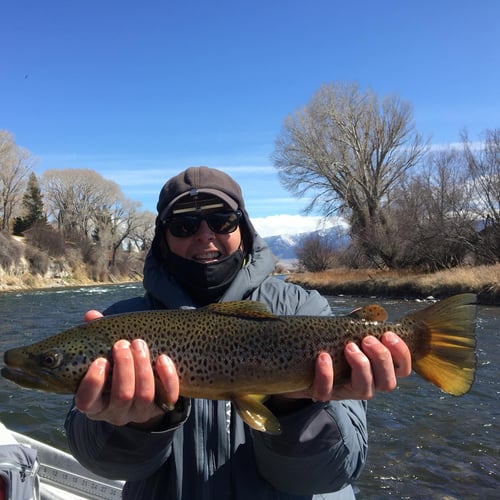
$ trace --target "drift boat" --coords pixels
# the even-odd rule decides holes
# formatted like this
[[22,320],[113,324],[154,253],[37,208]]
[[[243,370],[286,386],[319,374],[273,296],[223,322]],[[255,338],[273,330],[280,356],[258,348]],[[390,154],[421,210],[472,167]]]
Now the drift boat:
[[83,467],[70,454],[27,436],[8,429],[0,423],[0,444],[17,444],[31,448],[37,452],[38,468],[36,473],[39,481],[40,500],[108,500],[121,499],[121,494],[124,482],[109,480],[94,474]]

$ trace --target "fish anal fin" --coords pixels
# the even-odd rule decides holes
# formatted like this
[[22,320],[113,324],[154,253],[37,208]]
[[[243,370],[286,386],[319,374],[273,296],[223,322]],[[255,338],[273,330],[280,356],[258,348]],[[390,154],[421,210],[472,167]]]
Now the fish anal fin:
[[236,408],[238,413],[244,422],[252,428],[258,431],[276,435],[281,433],[281,429],[279,421],[275,416],[263,403],[268,396],[244,394],[232,395],[232,401]]
[[213,313],[229,316],[236,316],[241,318],[260,319],[270,319],[279,320],[280,318],[269,311],[265,304],[255,301],[232,301],[228,302],[213,303],[203,308]]
[[377,304],[369,304],[369,305],[355,309],[348,316],[358,319],[371,322],[384,322],[388,319],[388,314],[386,310],[381,306]]

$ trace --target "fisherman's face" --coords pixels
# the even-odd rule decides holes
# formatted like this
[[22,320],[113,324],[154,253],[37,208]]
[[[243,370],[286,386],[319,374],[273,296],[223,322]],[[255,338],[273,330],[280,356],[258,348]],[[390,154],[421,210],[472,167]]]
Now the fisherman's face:
[[[181,257],[203,263],[213,263],[232,254],[241,247],[242,243],[241,231],[239,226],[232,232],[225,234],[215,232],[209,226],[205,220],[202,220],[197,231],[192,235],[183,237],[175,236],[170,231],[167,225],[166,237],[166,241],[171,252]],[[198,215],[204,216],[214,211],[200,211]]]

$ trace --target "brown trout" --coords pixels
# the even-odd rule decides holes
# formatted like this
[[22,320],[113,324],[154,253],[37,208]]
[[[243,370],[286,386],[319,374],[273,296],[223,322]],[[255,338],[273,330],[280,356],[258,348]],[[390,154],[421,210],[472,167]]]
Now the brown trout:
[[[180,381],[180,394],[186,397],[231,400],[246,423],[259,431],[280,433],[279,422],[263,403],[265,396],[307,389],[312,383],[316,356],[322,351],[330,353],[333,359],[336,385],[347,383],[350,378],[350,368],[342,353],[348,341],[359,343],[367,334],[379,338],[388,330],[395,332],[406,342],[411,352],[414,371],[449,394],[460,396],[469,390],[473,382],[476,362],[474,328],[476,310],[474,294],[461,294],[441,301],[392,323],[373,319],[387,317],[382,307],[373,305],[353,312],[352,316],[277,316],[270,313],[262,303],[248,301],[219,303],[192,310],[156,310],[108,316],[75,327],[31,345],[8,350],[4,355],[3,376],[25,387],[60,393],[75,393],[90,363],[99,357],[111,358],[111,347],[117,340],[142,338],[150,347],[152,363],[160,353],[167,353],[175,363]],[[167,410],[161,391],[161,383],[156,383],[156,403]]]

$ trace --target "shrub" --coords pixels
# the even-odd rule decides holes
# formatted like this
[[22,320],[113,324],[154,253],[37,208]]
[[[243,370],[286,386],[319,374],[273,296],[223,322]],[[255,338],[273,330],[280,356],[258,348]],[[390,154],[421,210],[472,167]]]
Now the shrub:
[[296,249],[296,253],[300,265],[306,270],[312,272],[321,272],[334,266],[338,255],[338,251],[329,239],[317,234],[313,234],[313,235],[306,237]]
[[20,260],[22,256],[22,248],[17,242],[7,235],[1,232],[0,233],[0,267],[7,271],[12,267],[18,265]]
[[30,272],[33,274],[38,274],[42,276],[46,274],[49,268],[49,258],[46,253],[31,247],[26,248],[25,256],[30,266]]
[[43,222],[38,222],[25,232],[26,241],[35,247],[43,251],[47,252],[49,256],[56,257],[64,256],[65,248],[64,240],[60,232],[56,231],[52,226]]

